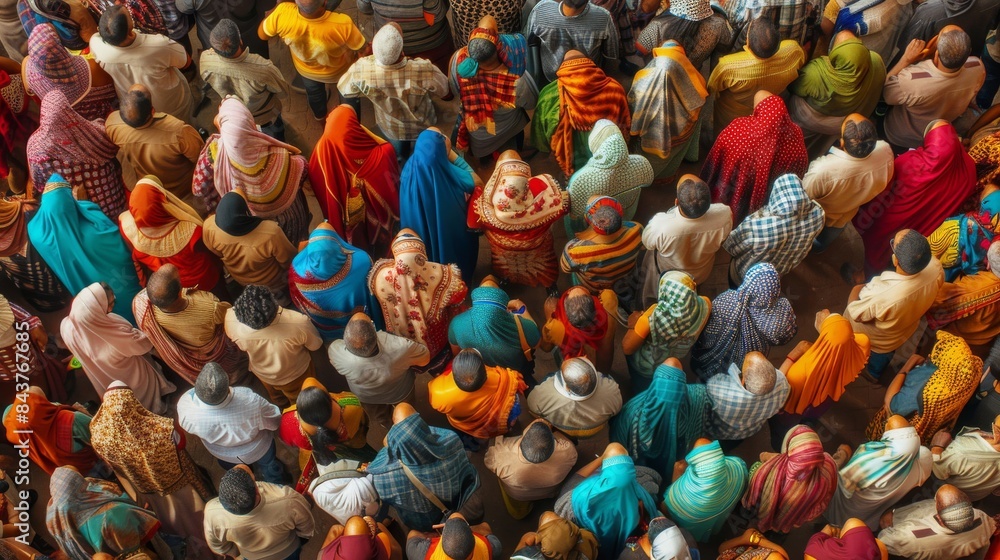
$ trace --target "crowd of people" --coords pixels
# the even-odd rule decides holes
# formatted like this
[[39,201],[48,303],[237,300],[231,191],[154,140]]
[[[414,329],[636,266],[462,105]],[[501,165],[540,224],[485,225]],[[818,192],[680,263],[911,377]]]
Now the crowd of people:
[[[0,464],[0,559],[298,559],[307,540],[322,539],[318,560],[691,560],[851,560],[1000,558],[1000,507],[1000,282],[1000,46],[1000,2],[993,0],[661,0],[356,2],[376,27],[370,39],[334,0],[204,2],[191,0],[4,0],[0,9],[0,177],[0,265],[10,292],[0,296],[0,378],[15,393],[1,413],[6,439],[48,477],[45,535],[25,526],[18,512],[40,495],[14,475],[16,463]],[[827,251],[850,225],[862,238],[864,265],[840,268],[850,298],[815,316],[815,335],[803,332],[781,284],[808,255]],[[880,391],[862,441],[827,449],[822,419],[862,375]],[[324,132],[313,147],[289,143],[282,114],[292,95],[302,95]],[[728,289],[712,298],[699,294],[722,251],[729,255]],[[635,221],[644,187],[677,193],[644,224]],[[537,519],[537,527],[515,543],[501,542],[490,521]],[[285,42],[295,71],[292,84],[268,56],[272,37]],[[733,454],[734,447],[763,432],[771,437],[752,465]],[[225,473],[214,481],[190,450],[195,439]],[[541,310],[509,295],[513,285],[547,295]],[[460,107],[452,130],[438,128],[443,102]],[[592,461],[579,453],[582,440],[609,442]],[[792,532],[809,532],[803,551],[782,546]],[[62,312],[57,332],[49,332],[37,315]],[[556,372],[535,368],[538,353],[553,353]],[[449,425],[429,424],[417,408],[440,412]],[[206,107],[216,111],[210,132],[195,119]],[[483,498],[486,485],[499,485],[503,505]],[[99,400],[73,402],[87,382]],[[531,170],[550,156],[555,174]],[[381,443],[368,436],[374,426],[388,431]],[[482,452],[485,472],[469,459]],[[278,456],[294,449],[294,465]]]

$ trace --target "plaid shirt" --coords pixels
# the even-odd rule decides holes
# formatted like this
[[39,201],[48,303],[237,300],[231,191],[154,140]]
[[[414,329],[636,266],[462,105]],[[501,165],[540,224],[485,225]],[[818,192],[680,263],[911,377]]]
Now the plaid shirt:
[[774,23],[782,40],[789,39],[794,40],[801,45],[805,44],[813,37],[815,24],[818,20],[818,16],[822,8],[819,2],[812,0],[737,0],[726,4],[726,10],[733,26],[740,29],[736,43],[735,48],[740,49],[745,43],[750,20],[755,15],[765,16]]
[[790,387],[785,376],[780,370],[776,370],[776,378],[774,387],[768,394],[762,395],[753,394],[742,385],[740,368],[735,363],[730,365],[727,373],[714,375],[706,383],[707,394],[711,405],[708,414],[708,431],[713,439],[724,440],[742,440],[755,434],[767,420],[776,414],[784,405],[790,393]]

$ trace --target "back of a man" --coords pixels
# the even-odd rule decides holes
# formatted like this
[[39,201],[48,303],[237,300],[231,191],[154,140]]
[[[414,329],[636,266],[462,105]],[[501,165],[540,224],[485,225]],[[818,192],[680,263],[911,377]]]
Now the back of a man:
[[567,52],[574,50],[582,52],[599,66],[616,62],[620,55],[620,42],[617,28],[607,10],[583,0],[568,0],[564,2],[558,2],[554,0],[542,0],[535,6],[530,15],[526,27],[529,36],[529,45],[535,36],[540,42],[542,71],[546,80],[550,82],[556,79],[556,73],[563,61]]
[[982,551],[989,545],[995,526],[994,520],[982,510],[974,508],[967,495],[950,484],[945,484],[938,489],[934,499],[923,500],[896,508],[885,514],[882,519],[882,530],[877,534],[891,555],[909,560],[951,560],[959,558],[984,557],[973,553]]
[[357,0],[357,8],[360,13],[372,15],[376,29],[380,30],[386,25],[395,21],[400,27],[404,41],[403,52],[410,57],[419,57],[429,60],[444,73],[447,69],[448,61],[455,49],[452,33],[448,20],[449,2],[444,0]]

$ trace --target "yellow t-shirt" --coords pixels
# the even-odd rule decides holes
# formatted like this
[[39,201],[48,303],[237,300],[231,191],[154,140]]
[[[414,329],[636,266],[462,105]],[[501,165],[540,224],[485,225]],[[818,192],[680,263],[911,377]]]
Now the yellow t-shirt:
[[289,47],[295,69],[305,78],[325,83],[336,83],[340,77],[356,59],[356,52],[365,46],[365,39],[351,18],[344,14],[329,11],[319,18],[309,19],[300,15],[295,2],[281,2],[263,22],[263,30],[266,35],[280,37]]

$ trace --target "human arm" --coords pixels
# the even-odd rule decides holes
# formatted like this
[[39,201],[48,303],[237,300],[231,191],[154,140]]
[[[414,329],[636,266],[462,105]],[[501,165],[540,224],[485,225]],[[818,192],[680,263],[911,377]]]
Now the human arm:
[[789,353],[779,369],[782,373],[787,374],[794,362],[801,358],[812,345],[811,341],[802,340]]
[[306,499],[289,487],[285,487],[286,491],[292,497],[291,504],[287,511],[294,523],[296,534],[303,539],[311,539],[315,530],[315,522],[312,514],[310,510],[310,505]]
[[181,153],[193,164],[198,162],[201,152],[204,147],[204,141],[198,133],[196,129],[189,125],[185,125],[181,130],[180,138],[177,145]]
[[275,232],[272,238],[272,246],[273,252],[272,256],[276,263],[283,268],[287,268],[291,263],[297,253],[295,246],[291,244],[284,232],[279,228],[274,228]]
[[[888,83],[889,78],[897,76],[903,69],[922,59],[925,55],[924,50],[927,45],[925,41],[914,38],[907,46],[899,60],[887,74],[886,78]],[[887,97],[886,102],[890,104],[899,104],[891,102]]]
[[240,554],[238,546],[227,538],[227,532],[223,529],[218,527],[212,526],[210,520],[206,520],[205,532],[205,538],[208,545],[211,550],[216,553],[228,557],[239,557]]
[[281,423],[282,413],[280,408],[262,397],[254,393],[254,395],[260,407],[261,415],[262,429],[270,431],[277,431]]
[[623,338],[622,345],[624,355],[631,355],[637,352],[649,335],[649,319],[657,306],[655,304],[642,313],[634,312],[629,318],[629,327]]
[[913,355],[906,363],[887,389],[884,398],[884,406],[887,412],[891,413],[890,404],[892,400],[900,391],[905,383],[907,374],[916,366],[924,363],[925,359],[918,355]]

